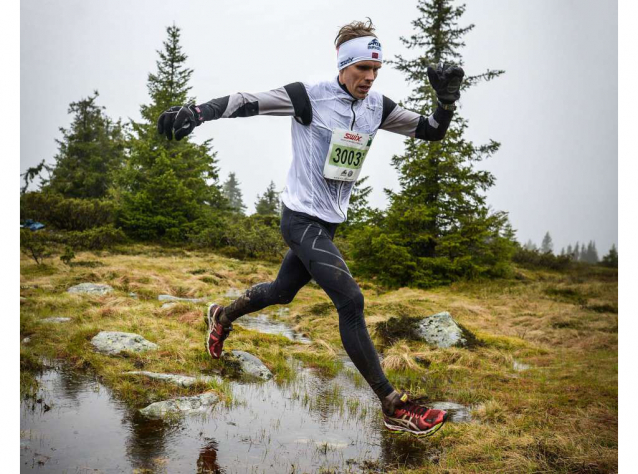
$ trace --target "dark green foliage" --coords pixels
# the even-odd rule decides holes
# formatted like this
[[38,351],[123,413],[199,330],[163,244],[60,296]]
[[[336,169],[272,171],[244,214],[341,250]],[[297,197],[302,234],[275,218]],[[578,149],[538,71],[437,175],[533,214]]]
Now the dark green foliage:
[[60,256],[60,260],[62,260],[62,262],[68,266],[70,266],[71,261],[75,258],[75,254],[73,250],[69,245],[65,249],[64,253]]
[[20,203],[21,219],[32,219],[42,222],[48,226],[61,230],[79,231],[110,224],[114,221],[115,205],[112,201],[99,199],[88,199],[66,198],[59,194],[44,192],[29,192],[21,196]]
[[533,250],[525,247],[518,247],[513,255],[512,261],[526,268],[541,269],[543,268],[553,270],[564,270],[570,267],[572,256],[568,254],[556,256],[551,253],[543,253],[537,249]]
[[239,184],[240,184],[236,178],[235,173],[231,172],[227,180],[223,185],[222,191],[224,196],[228,201],[230,209],[241,214],[245,214],[246,207],[243,202],[241,189],[239,188]]
[[52,252],[50,244],[48,240],[46,231],[32,231],[28,229],[20,229],[20,250],[35,261],[37,265],[41,265],[43,263],[44,259],[50,256]]
[[124,157],[124,145],[123,128],[120,121],[114,122],[103,113],[104,108],[95,104],[99,92],[95,91],[94,95],[70,104],[68,112],[74,116],[69,129],[60,128],[63,140],[57,140],[59,151],[55,158],[56,164],[52,171],[50,179],[43,180],[43,189],[73,198],[104,198],[113,183],[114,175],[120,168]]
[[263,216],[275,215],[279,215],[281,211],[281,207],[280,203],[279,194],[276,190],[274,182],[272,180],[267,189],[262,196],[259,196],[257,202],[255,203],[256,209],[256,213]]
[[287,248],[279,229],[279,218],[275,216],[262,216],[256,214],[246,217],[240,215],[228,216],[211,222],[200,231],[190,235],[190,242],[197,247],[202,247],[219,250],[226,255],[236,258],[253,258],[280,259],[284,254]]
[[72,247],[73,249],[86,250],[99,250],[111,247],[118,244],[125,243],[127,240],[126,236],[122,230],[110,224],[100,227],[96,227],[82,231],[74,231],[52,234],[50,238],[52,241]]
[[604,256],[602,260],[601,265],[608,267],[614,268],[618,268],[618,253],[615,244],[612,244],[608,254]]
[[372,190],[372,186],[364,186],[369,177],[367,176],[358,180],[355,184],[352,191],[348,208],[348,216],[347,221],[343,222],[339,227],[339,233],[348,234],[355,228],[363,228],[373,217],[375,210],[371,209],[369,205],[368,198]]
[[[463,138],[468,123],[457,111],[444,140],[435,143],[407,138],[405,154],[393,157],[392,161],[399,174],[400,192],[386,191],[390,200],[390,206],[385,215],[377,216],[375,228],[365,228],[353,232],[353,253],[356,271],[371,277],[377,276],[383,283],[394,286],[431,287],[464,278],[505,276],[509,271],[508,263],[514,250],[513,231],[508,223],[506,213],[489,211],[484,193],[494,184],[494,177],[488,171],[475,169],[473,165],[494,154],[501,145],[494,141],[478,146]],[[458,49],[464,45],[460,38],[474,27],[457,28],[457,21],[463,14],[465,6],[456,7],[448,0],[421,0],[418,5],[421,17],[413,22],[416,31],[411,37],[401,39],[408,49],[416,49],[420,55],[410,61],[398,55],[394,64],[415,87],[404,106],[428,117],[436,103],[436,95],[427,80],[427,66],[445,61],[463,65]],[[504,71],[488,71],[483,74],[468,77],[462,87],[463,91],[480,81],[494,79]]]
[[194,102],[188,95],[190,88],[188,84],[193,71],[185,67],[186,55],[181,51],[179,27],[173,26],[167,29],[168,38],[164,43],[164,50],[158,51],[157,72],[148,76],[148,88],[151,100],[150,104],[141,106],[142,122],[132,122],[133,133],[128,137],[129,158],[118,180],[120,190],[117,197],[122,206],[117,221],[130,236],[143,240],[154,240],[159,239],[171,242],[184,241],[194,232],[195,222],[209,219],[214,212],[228,206],[217,183],[218,177],[215,154],[212,150],[211,139],[199,145],[191,142],[188,137],[180,141],[169,141],[157,133],[156,122],[160,114],[171,106]]

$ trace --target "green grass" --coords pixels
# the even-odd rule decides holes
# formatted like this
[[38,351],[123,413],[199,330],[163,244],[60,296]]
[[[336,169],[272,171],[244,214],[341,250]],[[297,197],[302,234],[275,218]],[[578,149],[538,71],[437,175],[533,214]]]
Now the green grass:
[[[438,460],[414,469],[398,468],[394,472],[613,472],[617,470],[618,440],[617,270],[580,265],[565,272],[517,269],[518,279],[459,283],[429,290],[403,289],[387,292],[371,282],[360,282],[366,301],[365,319],[377,348],[383,352],[383,367],[394,386],[430,400],[459,402],[470,407],[476,422],[450,425],[426,442]],[[75,368],[92,371],[122,399],[136,408],[161,399],[215,390],[231,410],[234,403],[228,383],[199,385],[185,389],[140,376],[122,376],[123,372],[139,370],[197,375],[218,375],[231,373],[223,360],[211,360],[203,350],[205,331],[202,319],[206,304],[179,303],[166,310],[156,298],[160,294],[202,298],[226,304],[231,300],[222,297],[231,287],[242,290],[255,283],[275,279],[278,263],[233,260],[219,255],[168,248],[134,245],[115,252],[79,252],[71,268],[53,257],[40,267],[22,256],[20,338],[30,337],[31,342],[21,347],[21,397],[34,394],[43,359],[62,359]],[[344,369],[339,354],[343,353],[338,325],[338,315],[328,297],[315,285],[307,285],[287,307],[289,312],[277,313],[279,306],[264,310],[311,338],[312,344],[297,344],[282,336],[263,334],[236,326],[226,343],[225,350],[244,350],[260,358],[274,374],[276,384],[295,382],[298,362],[313,369],[327,381],[321,399],[313,398],[301,388],[295,395],[310,409],[325,403],[347,416],[364,416],[378,412],[343,394],[335,376]],[[479,343],[470,348],[436,349],[417,339],[397,322],[408,322],[442,311],[449,311],[456,320],[475,335]],[[158,351],[114,357],[93,353],[89,340],[101,330],[133,331],[160,345]],[[100,298],[66,294],[68,286],[87,281],[111,284],[116,292]],[[41,319],[55,316],[71,317],[73,321],[63,324],[42,324]],[[355,386],[367,388],[361,376],[345,369]],[[531,367],[519,373],[513,367],[515,360]],[[137,292],[138,298],[129,297],[128,292]],[[98,261],[100,265],[80,264]]]

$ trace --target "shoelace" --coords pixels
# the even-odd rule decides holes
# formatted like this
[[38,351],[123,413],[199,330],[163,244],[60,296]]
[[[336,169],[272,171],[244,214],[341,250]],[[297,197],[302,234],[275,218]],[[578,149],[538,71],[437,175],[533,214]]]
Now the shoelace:
[[416,405],[416,404],[410,401],[408,401],[405,408],[403,408],[405,411],[416,414],[416,416],[420,418],[425,416],[425,414],[429,411],[428,407]]

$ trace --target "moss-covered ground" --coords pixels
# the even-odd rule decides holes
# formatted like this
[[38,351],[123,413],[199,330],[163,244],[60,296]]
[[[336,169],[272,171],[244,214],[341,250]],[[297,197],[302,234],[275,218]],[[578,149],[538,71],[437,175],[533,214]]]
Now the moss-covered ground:
[[[390,380],[398,388],[432,400],[447,400],[473,406],[473,423],[449,425],[427,441],[442,453],[437,462],[408,472],[611,472],[617,471],[618,419],[618,324],[617,271],[599,267],[577,266],[565,272],[516,270],[516,279],[459,283],[431,290],[403,289],[389,291],[368,281],[360,282],[366,299],[366,322],[378,349],[384,354],[383,365]],[[21,345],[21,396],[27,397],[34,393],[37,375],[46,359],[64,359],[74,367],[94,371],[118,396],[136,408],[172,396],[216,390],[232,410],[232,398],[227,383],[179,388],[138,376],[122,376],[123,372],[135,370],[189,374],[224,374],[224,362],[211,360],[204,351],[204,305],[181,303],[163,309],[158,294],[205,298],[225,304],[231,301],[223,296],[229,288],[243,289],[255,283],[273,280],[279,264],[253,261],[244,262],[209,253],[135,245],[123,252],[79,253],[72,268],[53,258],[41,265],[21,256],[21,338],[30,337],[30,342]],[[246,350],[260,358],[273,371],[276,381],[283,383],[296,376],[288,360],[290,356],[330,376],[343,369],[337,312],[321,289],[312,283],[303,288],[284,313],[276,306],[263,310],[311,338],[312,344],[296,344],[282,336],[265,335],[236,326],[224,349]],[[395,331],[391,340],[383,335],[383,324],[392,318],[425,316],[445,310],[478,338],[472,349],[438,349]],[[135,332],[160,345],[160,350],[116,358],[92,352],[89,340],[101,330]],[[115,293],[100,297],[68,294],[66,288],[82,282],[108,283]],[[54,316],[71,317],[70,323],[48,324],[39,320]],[[514,361],[531,366],[527,371],[516,371]]]

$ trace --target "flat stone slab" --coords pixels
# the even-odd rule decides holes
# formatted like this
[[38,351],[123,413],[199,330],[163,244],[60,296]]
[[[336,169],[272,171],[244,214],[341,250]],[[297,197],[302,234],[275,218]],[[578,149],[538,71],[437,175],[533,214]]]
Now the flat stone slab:
[[236,364],[242,373],[242,374],[258,378],[264,380],[269,380],[274,376],[267,367],[262,362],[262,361],[253,355],[244,351],[234,350],[230,352],[224,352],[221,357],[226,361],[232,364]]
[[82,283],[69,288],[66,292],[79,294],[100,295],[104,295],[113,292],[113,288],[109,285],[105,284]]
[[182,397],[153,403],[145,408],[140,409],[140,413],[145,416],[152,418],[161,418],[172,415],[179,415],[200,414],[208,412],[213,405],[219,401],[218,396],[211,392],[207,392],[196,396],[186,397]]
[[223,295],[225,296],[223,297],[236,299],[243,295],[245,293],[242,291],[237,289],[231,288]]
[[40,320],[40,322],[47,323],[62,323],[66,322],[71,321],[71,318],[65,317],[49,317],[51,318],[47,318]]
[[91,340],[91,344],[95,347],[96,351],[110,355],[118,355],[124,352],[143,352],[149,350],[157,350],[159,346],[147,340],[140,335],[132,333],[102,331]]
[[472,419],[470,413],[470,408],[460,404],[453,402],[447,402],[444,401],[440,402],[434,402],[426,405],[431,408],[441,410],[448,412],[449,416],[449,421],[456,423],[469,423]]
[[202,303],[206,302],[206,298],[186,298],[178,297],[170,295],[159,295],[158,298],[159,301],[183,302],[198,303]]
[[199,382],[207,383],[218,382],[222,380],[220,377],[207,376],[203,375],[195,377],[176,374],[157,373],[145,371],[131,371],[124,374],[137,375],[142,375],[150,378],[164,381],[182,387],[189,387]]
[[416,333],[427,342],[441,348],[458,347],[464,347],[469,344],[461,328],[448,312],[442,312],[425,318],[418,322],[416,329]]

